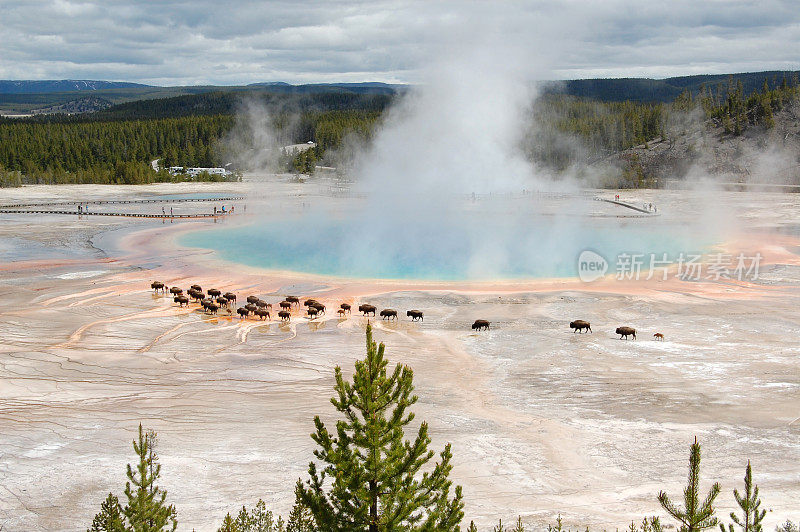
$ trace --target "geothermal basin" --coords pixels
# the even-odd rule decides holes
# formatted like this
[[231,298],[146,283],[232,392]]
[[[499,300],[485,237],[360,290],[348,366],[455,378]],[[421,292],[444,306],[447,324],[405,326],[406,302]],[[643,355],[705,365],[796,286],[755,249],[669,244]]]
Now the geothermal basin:
[[[138,422],[158,432],[163,487],[178,510],[179,530],[216,530],[225,514],[263,498],[271,510],[286,516],[292,506],[294,482],[304,477],[313,452],[313,415],[332,423],[333,369],[339,364],[347,375],[363,353],[365,318],[356,315],[309,320],[296,313],[290,324],[205,315],[194,307],[184,310],[149,289],[152,279],[185,288],[194,283],[276,301],[288,294],[319,299],[331,309],[344,301],[400,310],[398,322],[371,321],[391,360],[413,367],[417,394],[416,421],[427,420],[435,451],[453,443],[453,482],[464,486],[466,518],[484,528],[520,515],[526,524],[543,527],[561,515],[568,526],[615,529],[661,512],[655,497],[661,488],[678,498],[685,481],[689,445],[697,435],[703,449],[702,484],[720,481],[719,516],[733,510],[732,488],[739,488],[749,459],[767,512],[765,527],[798,517],[800,384],[797,305],[800,294],[800,240],[795,222],[800,203],[797,195],[711,191],[588,191],[584,193],[455,198],[443,225],[391,217],[361,216],[376,209],[360,197],[337,193],[335,181],[316,178],[300,184],[288,176],[252,175],[243,183],[124,186],[29,187],[8,191],[4,203],[194,195],[243,196],[231,217],[185,221],[65,216],[0,215],[1,369],[0,515],[7,530],[73,530],[87,527],[109,490],[121,497]],[[680,279],[669,270],[668,278],[615,279],[613,255],[623,252],[679,254],[693,252],[762,254],[759,279]],[[608,276],[587,284],[576,277],[576,255],[586,246],[610,261]],[[592,198],[618,195],[633,204],[656,203],[659,216],[642,215]],[[573,334],[567,326],[573,318],[591,321],[593,334]],[[637,328],[637,341],[622,341],[613,330],[622,324]],[[476,318],[493,322],[489,332],[474,333],[469,327]],[[406,320],[405,309],[423,309],[424,323]],[[408,240],[428,234],[426,245],[413,249]]]

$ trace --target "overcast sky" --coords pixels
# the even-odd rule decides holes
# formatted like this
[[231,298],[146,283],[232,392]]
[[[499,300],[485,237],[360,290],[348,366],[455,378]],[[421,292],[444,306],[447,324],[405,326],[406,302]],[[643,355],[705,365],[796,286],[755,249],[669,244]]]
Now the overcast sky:
[[100,79],[132,81],[162,85],[195,84],[243,84],[262,81],[313,82],[346,81],[421,82],[424,72],[442,56],[463,54],[462,64],[470,65],[469,54],[483,49],[496,62],[512,56],[514,65],[531,65],[524,75],[541,79],[566,79],[590,77],[665,77],[688,74],[800,69],[800,6],[798,1],[661,0],[535,1],[350,1],[102,0],[0,0],[0,79]]

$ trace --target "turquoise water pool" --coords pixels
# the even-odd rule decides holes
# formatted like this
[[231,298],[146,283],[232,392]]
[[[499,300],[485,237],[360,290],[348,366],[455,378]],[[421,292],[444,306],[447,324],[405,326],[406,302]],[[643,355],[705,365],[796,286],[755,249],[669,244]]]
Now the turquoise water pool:
[[308,216],[288,219],[263,217],[248,225],[201,230],[183,235],[178,242],[183,246],[215,250],[226,261],[263,268],[350,278],[412,279],[427,280],[487,280],[576,276],[578,257],[582,251],[589,249],[603,256],[609,262],[609,273],[614,273],[619,254],[642,254],[646,267],[651,253],[672,258],[681,253],[695,252],[701,247],[687,229],[677,225],[665,225],[656,218],[623,222],[601,219],[555,220],[542,218],[473,220],[468,217],[428,223],[391,222],[387,223],[364,222]]

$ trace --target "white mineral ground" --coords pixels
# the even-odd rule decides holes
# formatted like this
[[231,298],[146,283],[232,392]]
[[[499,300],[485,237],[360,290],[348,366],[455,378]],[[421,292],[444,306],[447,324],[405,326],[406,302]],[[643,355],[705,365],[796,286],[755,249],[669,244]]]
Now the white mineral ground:
[[[89,217],[0,215],[0,398],[0,518],[5,530],[84,530],[109,490],[122,497],[126,463],[133,461],[131,443],[139,422],[158,431],[163,486],[178,509],[179,530],[214,530],[225,514],[263,498],[271,509],[286,516],[293,501],[293,488],[312,458],[313,415],[332,423],[333,368],[340,364],[348,374],[363,352],[365,319],[354,315],[340,321],[333,312],[313,323],[296,316],[290,324],[205,316],[195,309],[177,309],[169,297],[154,295],[148,285],[155,278],[184,288],[193,283],[239,293],[311,295],[335,309],[340,301],[363,301],[403,311],[400,322],[373,322],[391,361],[409,364],[415,371],[417,421],[428,421],[435,450],[452,441],[454,458],[453,480],[464,487],[467,519],[485,527],[502,517],[544,526],[560,513],[569,525],[613,530],[660,511],[655,496],[661,488],[679,499],[687,469],[688,447],[696,434],[703,445],[703,487],[720,480],[719,516],[728,515],[749,458],[768,513],[765,530],[788,518],[800,519],[800,421],[800,317],[800,242],[790,231],[742,235],[766,256],[759,283],[658,281],[581,283],[564,279],[482,284],[351,281],[263,271],[221,263],[206,251],[180,249],[171,244],[178,231],[207,227],[210,221],[177,222]],[[155,194],[191,193],[239,194],[253,183],[158,185],[134,187],[73,186],[6,189],[1,202],[143,198]],[[798,219],[800,195],[719,192],[712,203],[753,227],[778,226]],[[697,215],[708,205],[686,201],[688,192],[651,191],[621,193],[634,202],[655,201],[663,212]],[[270,201],[291,208],[315,195],[323,202],[327,185],[291,183],[284,178],[271,180]],[[566,322],[579,317],[591,318],[594,334],[572,335]],[[638,341],[620,341],[612,330],[623,323],[637,326]],[[492,320],[492,330],[475,335],[468,326],[478,317]],[[407,322],[404,310],[424,309],[425,323]],[[202,204],[175,204],[175,212],[211,209]],[[135,208],[160,213],[160,203]],[[655,330],[667,335],[664,342],[652,341]]]

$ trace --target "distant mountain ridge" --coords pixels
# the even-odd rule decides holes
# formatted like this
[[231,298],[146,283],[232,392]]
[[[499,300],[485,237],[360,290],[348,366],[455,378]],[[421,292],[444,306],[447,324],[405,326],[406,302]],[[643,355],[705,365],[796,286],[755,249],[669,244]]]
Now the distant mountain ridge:
[[698,94],[704,85],[713,89],[719,84],[726,85],[731,78],[735,83],[741,81],[744,94],[749,94],[761,88],[765,79],[773,86],[781,83],[784,77],[789,78],[800,75],[799,71],[762,71],[760,72],[724,74],[709,74],[673,77],[662,79],[638,78],[607,78],[568,80],[561,82],[544,82],[545,92],[613,102],[629,100],[643,102],[670,102],[687,89],[694,95]]
[[62,92],[76,92],[126,88],[148,88],[152,86],[137,83],[93,80],[0,80],[0,94],[36,94]]
[[[129,115],[138,111],[144,116],[199,114],[231,113],[236,102],[246,93],[259,93],[311,100],[329,95],[339,95],[346,100],[356,96],[370,96],[387,99],[411,87],[407,85],[376,82],[301,84],[295,85],[280,81],[252,83],[248,85],[230,86],[205,85],[164,87],[125,82],[82,80],[0,80],[0,115],[33,113],[42,114],[57,112],[79,113],[105,109],[108,105],[86,105],[77,101],[87,96],[87,92],[115,106],[109,112]],[[762,87],[765,78],[772,87],[799,75],[799,71],[764,71],[748,73],[693,75],[661,79],[633,78],[584,79],[561,81],[543,81],[539,85],[544,94],[559,94],[607,102],[632,101],[648,103],[669,103],[688,88],[696,96],[704,85],[714,89],[720,84],[726,86],[731,79],[736,83],[741,82],[744,94],[749,94]],[[382,107],[386,102],[378,101],[377,106]]]

